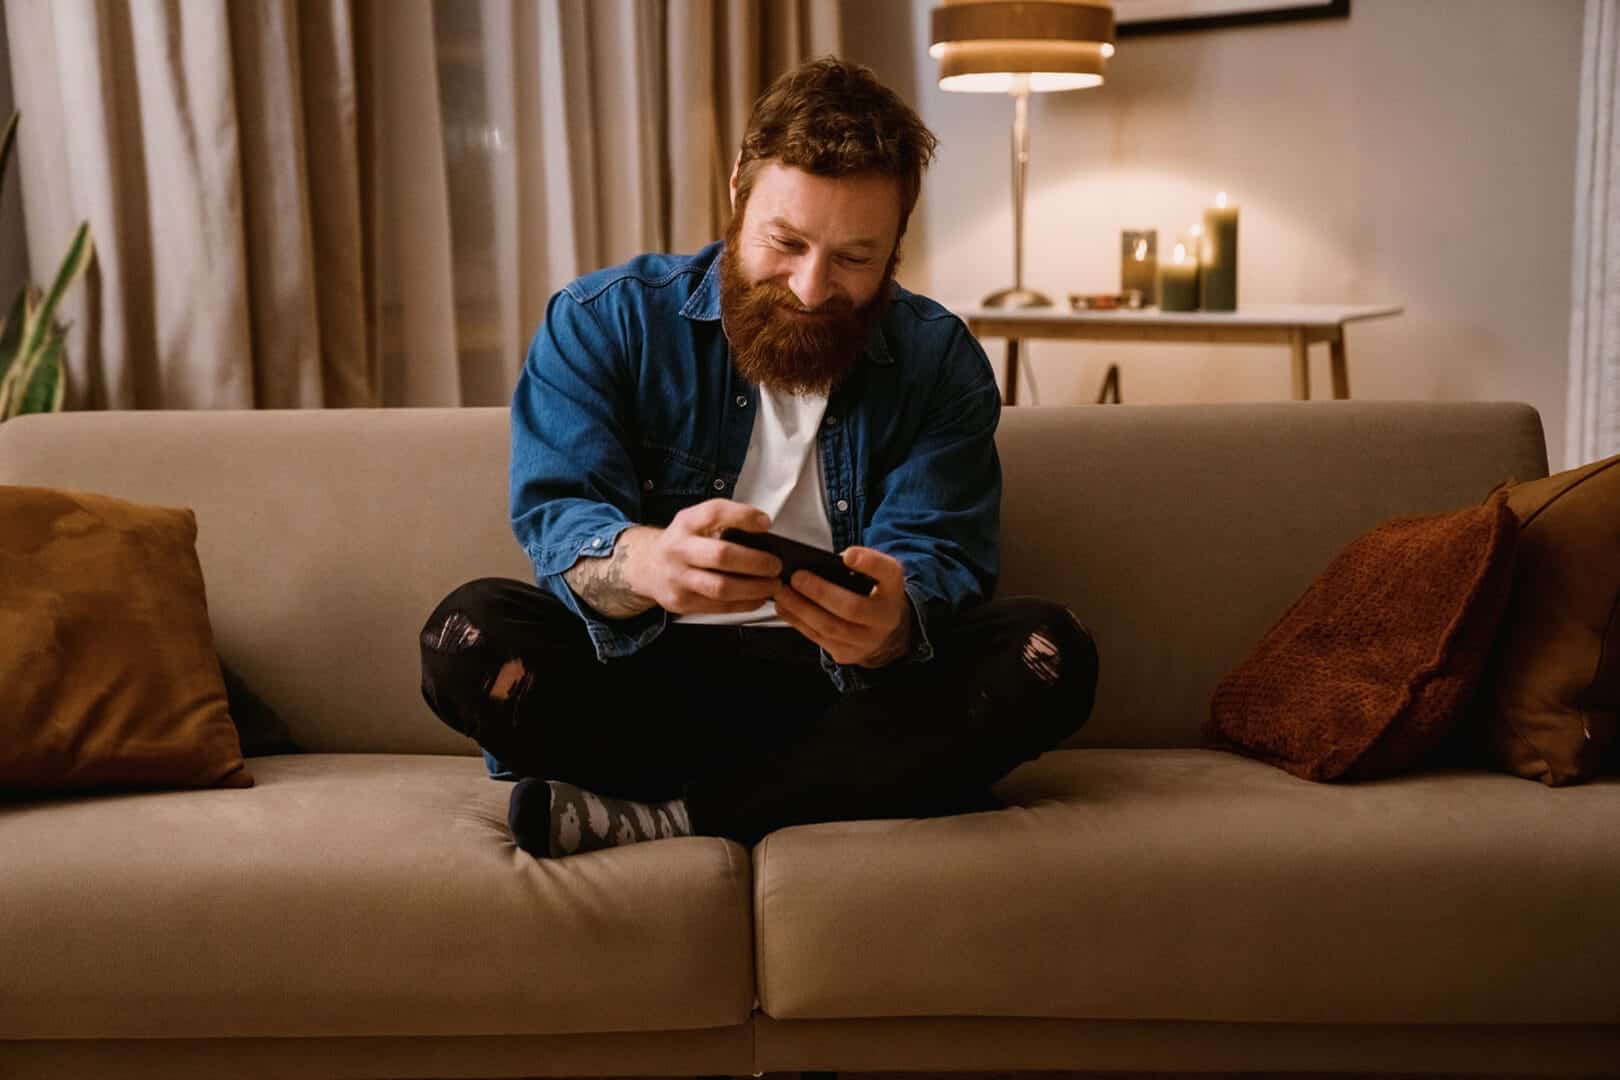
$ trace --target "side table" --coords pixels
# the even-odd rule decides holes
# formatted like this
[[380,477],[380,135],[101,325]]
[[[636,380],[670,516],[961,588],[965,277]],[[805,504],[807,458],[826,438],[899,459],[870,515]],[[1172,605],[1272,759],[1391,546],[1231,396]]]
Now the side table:
[[1309,345],[1325,342],[1329,347],[1332,396],[1337,399],[1349,398],[1349,375],[1343,329],[1348,323],[1402,314],[1403,307],[1396,305],[1248,305],[1234,312],[1163,312],[1155,308],[1133,310],[1005,309],[961,306],[953,308],[976,338],[1004,338],[1006,342],[1005,404],[1017,404],[1019,342],[1032,339],[1287,345],[1291,349],[1293,399],[1310,399]]

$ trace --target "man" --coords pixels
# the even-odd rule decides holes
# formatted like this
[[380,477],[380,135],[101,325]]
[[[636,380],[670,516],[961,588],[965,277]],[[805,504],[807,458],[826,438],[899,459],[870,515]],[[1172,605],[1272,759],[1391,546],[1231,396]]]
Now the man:
[[[542,858],[692,832],[750,843],[785,825],[869,817],[923,816],[996,806],[988,785],[1061,741],[1090,715],[1097,657],[1089,636],[1066,608],[1034,599],[988,600],[997,575],[1000,471],[993,439],[1001,403],[987,358],[956,316],[893,283],[902,238],[936,140],[912,110],[863,67],[827,58],[785,74],[756,102],[730,182],[733,212],[724,242],[689,257],[650,255],[576,280],[551,299],[511,404],[510,518],[539,584],[481,578],[451,592],[422,629],[423,695],[439,717],[483,746],[492,776],[515,780],[508,817],[517,845]],[[803,570],[782,582],[778,557],[719,538],[725,528],[777,533],[831,551],[877,583],[866,596]]]

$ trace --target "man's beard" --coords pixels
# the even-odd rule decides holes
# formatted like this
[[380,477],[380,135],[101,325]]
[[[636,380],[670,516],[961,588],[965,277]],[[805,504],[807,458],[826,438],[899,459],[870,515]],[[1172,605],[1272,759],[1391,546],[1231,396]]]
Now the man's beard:
[[738,230],[734,224],[728,231],[721,259],[721,301],[723,325],[738,372],[755,384],[800,395],[827,395],[842,383],[859,360],[871,330],[887,309],[896,262],[892,257],[876,295],[864,305],[856,306],[845,297],[830,298],[807,317],[791,313],[805,310],[792,290],[769,281],[749,282],[743,274],[738,253]]

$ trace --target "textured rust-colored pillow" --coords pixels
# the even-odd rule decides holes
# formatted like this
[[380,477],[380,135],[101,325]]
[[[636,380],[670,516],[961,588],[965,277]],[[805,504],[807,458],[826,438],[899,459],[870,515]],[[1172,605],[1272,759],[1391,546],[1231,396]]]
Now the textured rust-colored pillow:
[[1620,455],[1506,490],[1507,504],[1519,519],[1521,535],[1509,612],[1491,665],[1488,745],[1491,758],[1504,770],[1554,786],[1582,781],[1608,769],[1620,743]]
[[1499,496],[1484,506],[1447,514],[1389,520],[1358,538],[1339,554],[1217,688],[1203,729],[1210,744],[1257,757],[1308,780],[1367,779],[1405,772],[1442,747],[1471,703],[1511,588],[1517,520]]
[[193,511],[141,505],[101,495],[39,487],[0,486],[0,701],[0,792],[101,788],[244,787],[252,784],[231,719],[207,613],[202,573],[195,550],[196,522]]

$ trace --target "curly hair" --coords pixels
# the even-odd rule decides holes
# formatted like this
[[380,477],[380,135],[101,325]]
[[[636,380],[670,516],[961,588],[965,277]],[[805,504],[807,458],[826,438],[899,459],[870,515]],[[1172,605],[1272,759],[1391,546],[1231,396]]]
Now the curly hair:
[[828,178],[869,172],[897,179],[900,191],[899,235],[903,236],[920,191],[922,173],[934,156],[938,140],[911,107],[878,80],[868,67],[829,56],[810,61],[776,79],[754,104],[742,142],[738,164],[736,213],[742,213],[759,166],[770,160]]

